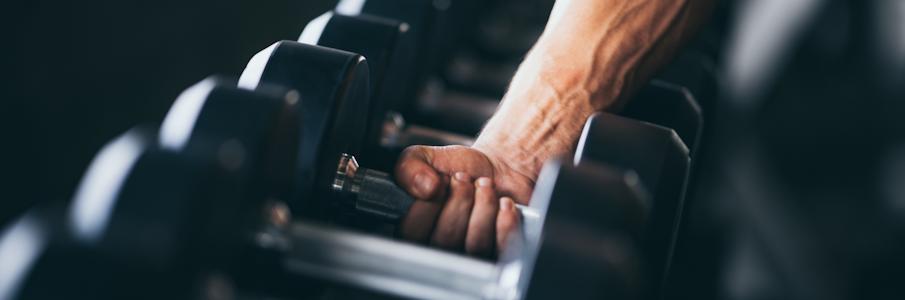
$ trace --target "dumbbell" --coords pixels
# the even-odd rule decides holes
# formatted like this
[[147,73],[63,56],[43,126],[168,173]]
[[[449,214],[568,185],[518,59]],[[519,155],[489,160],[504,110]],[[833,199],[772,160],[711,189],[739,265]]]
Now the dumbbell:
[[450,60],[448,64],[443,71],[443,75],[444,83],[451,88],[456,90],[469,92],[496,99],[502,98],[511,80],[523,58],[519,57],[512,59],[485,58],[473,50],[464,49],[458,51]]
[[0,254],[4,262],[23,254],[14,247],[28,247],[28,259],[15,266],[13,279],[4,277],[1,294],[18,299],[56,299],[76,296],[93,299],[152,298],[197,298],[196,286],[202,284],[219,270],[223,270],[238,252],[234,244],[254,222],[250,217],[264,215],[256,203],[238,200],[245,194],[238,179],[242,165],[241,155],[235,155],[237,144],[221,143],[210,145],[234,154],[210,160],[189,156],[185,153],[159,148],[150,128],[138,128],[121,135],[103,147],[88,167],[68,207],[44,222],[27,217],[3,238]]
[[[397,220],[408,207],[383,207],[388,204],[409,204],[412,200],[398,188],[391,190],[407,201],[390,203],[384,202],[388,186],[396,187],[386,173],[365,169],[357,170],[355,158],[346,154],[357,150],[364,125],[352,115],[336,116],[327,111],[311,111],[337,109],[342,112],[365,112],[357,105],[366,106],[367,97],[355,99],[366,103],[351,103],[346,99],[333,99],[328,97],[357,97],[344,89],[362,88],[354,85],[337,83],[339,91],[324,92],[306,97],[293,90],[280,90],[264,83],[257,83],[254,90],[239,88],[231,81],[211,77],[187,89],[174,103],[161,125],[160,134],[161,147],[176,151],[184,151],[218,157],[223,156],[220,149],[210,149],[205,139],[245,145],[241,151],[251,181],[248,188],[274,201],[287,203],[301,216],[328,221],[339,212],[347,214],[359,213],[358,217]],[[357,64],[357,55],[322,49],[336,55],[348,57]],[[348,73],[360,72],[363,66],[346,68],[347,74],[339,74],[337,78],[347,78]],[[312,120],[306,116],[317,115],[330,119]],[[337,108],[334,102],[344,102],[347,106]],[[328,85],[322,82],[314,82],[323,87]],[[358,139],[343,137],[358,135]]]
[[542,0],[544,1],[499,1],[489,6],[478,22],[478,29],[457,48],[442,71],[442,76],[446,85],[453,89],[466,91],[497,99],[502,97],[514,73],[524,57],[542,33],[554,1]]
[[515,1],[509,0],[507,1],[498,1],[489,8],[487,12],[478,23],[478,29],[473,36],[470,45],[483,56],[498,59],[520,59],[533,45],[542,32],[548,20],[554,1],[550,0]]
[[[441,145],[456,144],[471,144],[470,137],[444,132],[421,126],[407,124],[401,112],[407,112],[406,106],[410,106],[408,99],[414,92],[414,87],[408,86],[413,78],[415,61],[411,53],[414,36],[410,34],[406,23],[367,15],[349,16],[328,12],[310,22],[305,28],[300,37],[299,42],[344,50],[363,55],[367,60],[370,70],[371,96],[368,126],[363,154],[365,159],[380,161],[385,157],[396,154],[407,145],[416,144]],[[393,149],[386,153],[386,148]]]
[[[344,51],[286,41],[276,43],[255,55],[250,61],[239,80],[239,86],[248,89],[256,89],[265,81],[295,89],[301,95],[298,110],[304,125],[300,129],[304,142],[299,144],[295,194],[289,202],[294,211],[302,215],[314,216],[325,215],[323,207],[305,202],[301,203],[294,201],[308,197],[325,198],[334,192],[332,187],[341,161],[351,163],[342,167],[353,168],[355,160],[345,160],[346,154],[358,154],[362,147],[369,108],[368,66],[362,56]],[[367,177],[365,183],[371,184],[370,180],[387,181],[388,177],[384,174],[379,177]],[[357,175],[371,174],[364,172]],[[395,214],[388,217],[399,217]],[[348,169],[343,171],[355,172]]]
[[414,98],[414,86],[410,86],[415,74],[414,45],[415,36],[410,33],[409,24],[399,21],[366,15],[351,16],[327,12],[308,23],[299,38],[299,42],[333,48],[360,54],[366,58],[370,72],[371,104],[366,139],[369,143],[377,144],[383,134],[382,129],[386,119],[384,112],[408,106],[407,99]]
[[[409,109],[420,97],[426,84],[441,81],[441,71],[447,64],[451,51],[458,48],[461,43],[460,36],[469,34],[478,22],[472,18],[480,15],[479,9],[489,4],[484,1],[465,0],[433,1],[407,0],[403,1],[388,0],[350,1],[340,1],[336,8],[336,13],[346,15],[374,15],[402,21],[410,25],[410,34],[415,40],[415,54],[411,57],[415,62],[415,68],[408,72],[413,76],[412,85],[414,93],[409,93],[410,97],[404,97],[400,105],[393,107],[395,111],[402,113],[409,121],[450,132],[473,136],[478,130],[460,130],[459,126],[438,127],[431,116],[420,116],[416,110]],[[344,47],[335,47],[346,51],[358,52]],[[461,98],[460,94],[454,98]]]
[[[574,166],[552,162],[544,167],[531,201],[532,215],[525,216],[523,229],[496,264],[401,242],[293,220],[284,206],[245,190],[244,160],[234,161],[154,145],[160,140],[147,130],[130,130],[103,148],[88,168],[62,224],[54,232],[31,217],[24,218],[0,238],[0,261],[15,261],[8,276],[0,277],[0,294],[18,299],[57,298],[74,295],[94,299],[149,298],[306,298],[317,297],[325,281],[342,286],[331,294],[347,292],[349,288],[409,298],[538,299],[566,290],[586,299],[601,296],[627,296],[637,293],[636,280],[638,272],[634,241],[646,218],[644,191],[632,174],[592,164]],[[211,141],[211,148],[242,147]],[[552,276],[561,271],[570,271],[569,276]],[[23,259],[21,247],[26,247],[28,256]]]
[[619,114],[626,117],[648,122],[668,128],[673,129],[678,135],[689,150],[689,155],[693,155],[700,142],[701,135],[703,128],[703,113],[695,95],[685,87],[658,79],[653,79],[645,89],[640,90],[633,100],[628,102]]
[[[302,120],[300,109],[300,96],[297,91],[271,85],[262,84],[254,91],[236,88],[235,81],[213,75],[188,88],[177,97],[161,124],[158,136],[160,147],[170,150],[215,157],[233,164],[241,163],[251,182],[247,183],[249,190],[274,201],[287,201],[299,195],[293,194],[293,187],[299,185],[297,174],[300,166],[298,158],[301,154]],[[209,143],[204,140],[217,140],[221,143]]]
[[480,1],[467,0],[429,1],[413,0],[343,0],[338,2],[335,11],[340,14],[354,16],[363,14],[383,17],[408,23],[416,41],[416,50],[415,54],[417,63],[414,75],[416,85],[420,86],[429,76],[433,75],[448,55],[447,51],[457,44],[459,36],[475,23],[471,18],[476,10],[484,4]]
[[[476,95],[445,89],[438,80],[430,80],[419,94],[418,108],[411,100],[413,96],[400,96],[414,93],[416,88],[405,84],[411,81],[415,71],[412,66],[416,64],[414,57],[408,54],[414,37],[409,31],[406,23],[364,15],[348,16],[329,12],[308,23],[301,35],[299,42],[334,48],[361,54],[366,57],[371,68],[372,97],[371,102],[373,106],[367,139],[373,145],[380,145],[384,148],[395,149],[396,154],[407,145],[420,144],[433,145],[470,144],[474,134],[478,131],[486,120],[478,117],[495,112],[497,99],[482,99]],[[384,152],[381,148],[366,147],[366,154]],[[424,111],[429,112],[430,118],[418,117],[418,113]],[[444,124],[456,124],[438,130],[432,127]],[[410,120],[417,120],[422,126],[410,124]],[[475,108],[483,112],[478,114],[472,113]],[[378,111],[386,111],[387,115],[381,115]]]
[[690,163],[689,150],[675,131],[669,128],[608,113],[596,113],[586,123],[578,144],[574,162],[580,164],[590,161],[607,163],[613,166],[637,172],[640,181],[646,187],[651,199],[649,223],[645,226],[640,247],[644,256],[648,286],[646,297],[656,297],[663,279],[668,272],[678,227],[681,217]]
[[399,207],[371,207],[390,204],[383,199],[392,192],[398,197],[408,197],[398,188],[387,190],[388,186],[396,187],[388,174],[371,169],[359,168],[357,158],[361,152],[370,111],[368,79],[369,68],[363,57],[349,52],[283,40],[253,56],[239,80],[239,86],[249,89],[255,89],[263,82],[278,84],[297,90],[301,96],[299,109],[304,125],[301,130],[304,141],[300,147],[298,170],[300,179],[296,195],[289,202],[295,211],[304,216],[317,216],[328,215],[325,208],[315,203],[296,203],[296,200],[309,196],[319,199],[351,198],[354,207],[373,215],[396,220],[408,209],[407,204]]

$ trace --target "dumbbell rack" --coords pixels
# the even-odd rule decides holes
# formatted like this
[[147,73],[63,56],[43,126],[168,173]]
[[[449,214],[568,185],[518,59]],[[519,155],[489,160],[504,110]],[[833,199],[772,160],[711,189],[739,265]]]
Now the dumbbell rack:
[[[287,221],[292,213],[277,204],[277,214],[266,216],[263,227],[256,229],[251,239],[256,254],[237,264],[244,270],[253,270],[252,275],[233,274],[234,279],[204,281],[198,286],[203,298],[215,298],[222,294],[243,298],[267,297],[267,288],[244,290],[244,284],[231,282],[249,276],[262,276],[253,281],[296,279],[301,286],[315,285],[327,290],[278,292],[273,295],[295,298],[307,293],[316,298],[376,297],[381,296],[433,299],[508,299],[541,298],[562,293],[579,298],[602,296],[629,297],[639,294],[652,298],[659,292],[640,292],[641,287],[651,287],[632,283],[642,276],[650,276],[658,287],[663,274],[643,275],[639,274],[666,272],[669,258],[666,253],[666,265],[644,270],[641,261],[649,259],[639,252],[646,213],[637,204],[659,198],[658,185],[648,186],[647,178],[643,168],[666,168],[662,166],[639,166],[630,157],[611,162],[606,153],[602,158],[592,157],[576,166],[558,161],[549,162],[542,173],[529,207],[522,207],[522,230],[496,262],[433,249],[380,235],[379,231],[362,232],[360,227],[303,219]],[[340,1],[335,15],[348,16],[388,13],[383,18],[404,18],[394,26],[412,27],[427,47],[417,52],[423,63],[414,73],[416,86],[399,96],[409,107],[395,107],[421,128],[422,136],[438,144],[467,143],[493,111],[519,61],[542,28],[552,1],[537,1],[531,4],[539,9],[515,9],[521,16],[533,22],[523,32],[514,34],[521,42],[500,43],[498,32],[517,31],[508,24],[494,23],[502,16],[491,13],[480,20],[468,19],[469,9],[486,5],[493,7],[492,12],[513,12],[518,1],[501,1],[491,4],[464,1],[434,2],[426,9],[428,16],[397,13],[420,3],[416,1]],[[676,113],[656,113],[649,100],[628,108],[624,115],[644,122],[606,115],[601,117],[664,134],[681,145],[675,149],[688,161],[700,139],[701,112],[689,90],[665,81],[655,81],[642,95],[674,105]],[[580,262],[564,263],[578,270],[571,278],[551,278],[550,267],[559,264],[554,253],[567,254],[576,249],[567,235],[573,232],[592,245],[595,241],[620,253],[623,261],[598,253],[575,254],[579,258],[600,259],[580,269]],[[242,165],[242,148],[231,148],[232,139],[215,147],[214,159],[226,173]],[[312,95],[308,93],[295,94],[291,91],[273,92],[255,82],[252,87],[261,99],[270,97],[290,106]],[[685,180],[684,176],[678,183],[683,191],[669,196],[678,203],[665,251],[670,252],[679,220]],[[585,198],[612,199],[612,203],[584,203],[584,209],[564,204],[569,200]],[[17,233],[35,223],[35,212],[21,220],[10,232]],[[579,211],[608,211],[625,212],[630,218],[609,212],[578,218]],[[16,284],[7,286],[0,283],[0,295],[17,295]],[[575,289],[563,293],[555,284],[570,284],[570,280],[579,282]],[[599,284],[608,288],[601,292],[581,280],[602,279]],[[48,226],[37,226],[43,237],[58,236]],[[577,178],[595,179],[609,190],[594,186]],[[609,144],[610,140],[601,143],[583,142],[579,149]],[[457,108],[470,117],[463,127],[462,115],[449,114]],[[594,133],[587,130],[581,140],[593,142]],[[586,227],[570,228],[570,216]],[[223,278],[218,271],[204,274],[204,278]],[[110,156],[111,151],[103,150],[96,162]],[[0,246],[12,239],[7,235],[0,242]],[[308,27],[325,25],[316,20]],[[122,146],[113,142],[106,150]],[[291,283],[279,289],[293,289]],[[467,28],[461,32],[454,31],[456,27]],[[214,87],[214,91],[233,91]],[[474,35],[474,41],[462,37]]]

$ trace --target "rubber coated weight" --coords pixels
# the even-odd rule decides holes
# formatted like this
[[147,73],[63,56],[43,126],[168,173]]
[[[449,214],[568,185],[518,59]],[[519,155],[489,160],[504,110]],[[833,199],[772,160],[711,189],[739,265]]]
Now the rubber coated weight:
[[655,79],[650,82],[647,87],[641,90],[632,101],[628,102],[620,115],[673,129],[679,136],[688,148],[691,156],[695,152],[702,132],[703,120],[701,109],[691,92],[684,87]]
[[306,26],[300,37],[299,42],[334,48],[361,54],[366,58],[370,69],[369,81],[371,90],[370,110],[368,114],[368,125],[365,143],[365,159],[376,159],[380,156],[369,154],[381,152],[377,148],[380,144],[387,110],[397,110],[406,103],[402,100],[413,97],[415,87],[410,85],[414,77],[415,64],[414,55],[414,37],[409,31],[409,25],[403,22],[367,15],[349,16],[328,12],[312,21]]
[[414,37],[410,32],[410,26],[404,22],[368,15],[350,16],[328,12],[309,22],[299,38],[299,42],[333,48],[360,54],[367,59],[370,70],[371,86],[373,98],[371,102],[379,101],[387,107],[393,107],[394,102],[411,93],[409,83],[412,79],[415,61],[413,56],[414,50]]
[[300,145],[301,154],[298,161],[298,184],[290,205],[294,212],[311,217],[324,216],[327,208],[312,199],[326,199],[330,192],[339,159],[342,153],[357,155],[362,148],[369,109],[368,65],[361,55],[334,49],[288,41],[281,41],[256,54],[249,62],[239,81],[239,87],[255,89],[263,82],[281,85],[297,90],[301,97],[299,108],[304,122],[302,134],[304,141]]
[[[294,181],[301,140],[302,121],[300,117],[299,95],[296,91],[262,84],[254,91],[236,87],[234,81],[216,77],[210,77],[185,90],[175,101],[161,125],[159,141],[161,147],[176,151],[188,152],[203,156],[227,159],[231,156],[241,155],[243,168],[248,173],[249,192],[258,194],[254,198],[263,198],[278,201],[289,201]],[[233,145],[233,148],[220,148],[218,144]],[[244,145],[244,149],[235,149],[239,145]]]
[[19,299],[56,299],[77,296],[93,299],[156,298],[191,298],[196,296],[198,279],[204,276],[199,271],[223,264],[235,255],[233,243],[240,237],[249,215],[250,203],[239,198],[242,193],[237,164],[226,160],[210,161],[159,148],[151,131],[146,129],[134,129],[117,138],[102,149],[89,166],[65,215],[57,231],[50,230],[38,233],[42,246],[30,266],[22,271],[22,283],[15,293]]
[[650,293],[656,293],[663,277],[668,270],[684,199],[684,195],[690,164],[689,153],[684,143],[672,129],[608,113],[597,113],[588,119],[580,139],[574,162],[579,164],[588,161],[603,163],[628,170],[634,170],[642,183],[650,193],[651,199],[649,221],[643,233],[641,246],[645,258]]
[[503,96],[523,57],[501,61],[497,59],[482,57],[478,54],[466,51],[461,51],[453,56],[448,65],[444,71],[444,78],[446,83],[451,87],[457,90],[472,92],[498,99]]
[[437,72],[445,62],[450,50],[456,46],[460,35],[468,31],[476,22],[470,21],[470,17],[477,15],[474,10],[482,5],[481,1],[467,0],[434,1],[412,0],[344,0],[337,3],[336,10],[339,14],[356,15],[364,14],[384,17],[402,21],[408,23],[411,27],[412,33],[416,38],[416,54],[417,68],[414,72],[416,86],[420,86],[427,78]]
[[364,14],[384,17],[401,21],[411,25],[410,29],[416,40],[416,68],[413,72],[416,86],[420,85],[426,75],[434,68],[437,49],[443,49],[434,46],[440,38],[437,34],[442,27],[437,25],[446,22],[446,17],[449,6],[436,5],[431,1],[407,0],[374,0],[356,1],[344,0],[337,3],[336,13],[347,15],[359,15]]
[[577,166],[553,160],[546,163],[540,174],[531,199],[531,206],[540,214],[535,218],[526,217],[523,221],[523,234],[518,238],[510,238],[511,243],[501,261],[504,271],[507,265],[518,263],[523,270],[519,280],[519,298],[530,299],[547,299],[557,297],[572,299],[595,299],[603,297],[615,299],[627,299],[639,292],[637,284],[639,258],[634,253],[647,218],[647,193],[633,172],[605,165],[586,162]]
[[679,54],[672,63],[663,68],[656,77],[664,81],[684,87],[693,95],[697,102],[704,112],[711,111],[714,109],[714,102],[717,94],[718,80],[716,68],[716,64],[713,58],[701,51],[693,48],[688,48]]

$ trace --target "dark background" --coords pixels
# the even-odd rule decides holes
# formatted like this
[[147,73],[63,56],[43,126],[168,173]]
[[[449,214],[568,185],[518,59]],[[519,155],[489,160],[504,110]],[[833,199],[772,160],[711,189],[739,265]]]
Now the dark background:
[[160,121],[175,98],[183,89],[211,74],[220,74],[237,77],[251,56],[279,39],[295,39],[309,20],[334,6],[336,1],[310,0],[283,0],[261,1],[240,0],[198,1],[19,1],[3,4],[0,10],[3,82],[0,97],[0,173],[0,222],[4,223],[33,203],[48,201],[67,201],[96,151],[112,138],[137,124]]

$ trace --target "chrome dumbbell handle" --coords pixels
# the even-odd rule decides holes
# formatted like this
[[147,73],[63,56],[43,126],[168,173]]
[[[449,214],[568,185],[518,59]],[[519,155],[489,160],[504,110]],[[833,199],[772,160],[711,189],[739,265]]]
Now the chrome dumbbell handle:
[[[342,194],[345,201],[351,201],[351,205],[357,213],[381,218],[393,222],[401,220],[407,213],[410,207],[415,200],[396,184],[389,174],[372,169],[360,168],[354,156],[343,153],[340,158],[333,184],[334,191]],[[518,209],[523,218],[535,218],[539,215],[533,208],[517,205]]]
[[340,158],[333,186],[333,190],[347,196],[343,199],[350,199],[352,207],[359,213],[393,221],[397,221],[404,217],[414,200],[403,190],[396,185],[389,174],[372,169],[360,168],[354,157],[344,153]]

